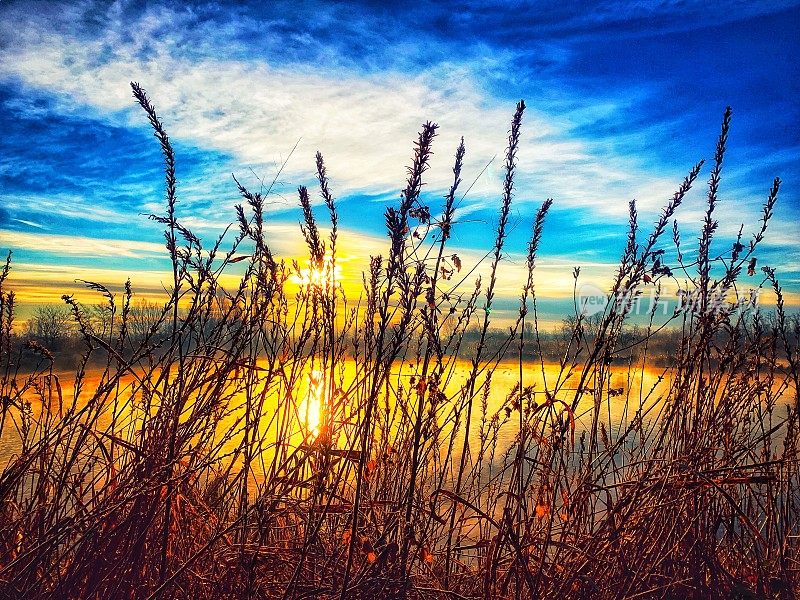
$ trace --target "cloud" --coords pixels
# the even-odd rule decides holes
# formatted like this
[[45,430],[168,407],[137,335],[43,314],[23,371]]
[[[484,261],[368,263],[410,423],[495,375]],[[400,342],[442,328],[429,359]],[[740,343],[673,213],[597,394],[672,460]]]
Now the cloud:
[[[114,239],[104,239],[54,234],[44,235],[5,230],[0,230],[3,242],[15,250],[58,256],[57,263],[49,259],[41,262],[15,261],[11,287],[27,297],[57,301],[63,293],[71,293],[82,288],[74,280],[84,279],[119,288],[127,277],[131,277],[135,289],[151,295],[161,294],[172,276],[168,266],[166,251],[162,244]],[[340,228],[337,243],[337,262],[340,280],[351,297],[357,297],[362,291],[362,273],[368,269],[370,256],[388,256],[389,238]],[[600,286],[616,264],[592,260],[577,260],[571,256],[547,256],[539,259],[536,274],[536,288],[539,296],[549,298],[570,298],[573,290],[572,267],[580,265],[584,275]],[[452,269],[451,255],[458,255],[463,270],[453,272],[451,280],[442,280],[442,288],[452,287],[454,292],[471,292],[479,276],[487,284],[491,262],[487,252],[451,245],[446,248],[446,265]],[[275,258],[285,260],[288,267],[296,260],[303,269],[306,265],[308,253],[297,225],[269,223],[265,229],[265,237]],[[496,293],[507,298],[517,298],[526,275],[524,254],[509,252],[504,254],[499,267]],[[86,266],[78,260],[83,257],[118,261],[115,266]],[[233,286],[237,276],[234,268],[222,280]],[[330,230],[321,226],[320,235],[327,241]],[[432,242],[429,237],[420,247],[423,254]],[[146,265],[162,265],[155,269]]]
[[49,230],[50,228],[46,226],[29,220],[13,218],[12,220],[37,229],[44,230]]
[[[561,298],[571,294],[571,265],[585,263],[585,273],[600,279],[614,268],[610,258],[624,240],[628,200],[637,198],[642,224],[650,222],[697,158],[712,153],[717,125],[698,132],[696,115],[663,116],[675,99],[665,102],[666,83],[658,78],[622,83],[589,72],[605,57],[594,55],[594,42],[579,56],[576,40],[596,39],[603,33],[629,56],[628,38],[716,25],[723,22],[701,2],[661,2],[646,14],[636,2],[603,2],[594,11],[578,11],[556,2],[537,2],[527,9],[503,10],[491,5],[460,12],[422,7],[408,14],[408,30],[389,28],[377,11],[351,5],[279,5],[268,15],[233,6],[218,12],[210,6],[176,9],[118,1],[109,7],[85,1],[71,6],[45,3],[35,12],[13,4],[0,21],[0,81],[16,91],[5,104],[7,114],[47,123],[55,114],[70,122],[50,121],[51,129],[98,132],[81,146],[71,133],[52,139],[54,156],[83,152],[94,165],[57,163],[58,190],[4,193],[3,243],[35,252],[110,260],[163,259],[163,244],[119,238],[157,238],[157,228],[145,229],[134,212],[163,212],[161,166],[143,114],[133,103],[128,82],[138,80],[148,89],[178,151],[181,220],[205,234],[227,226],[236,194],[227,174],[231,169],[251,187],[260,185],[249,171],[269,181],[288,158],[271,205],[270,242],[278,254],[297,257],[303,254],[296,224],[294,185],[313,183],[314,152],[322,150],[343,215],[352,245],[341,252],[356,285],[367,254],[386,252],[380,204],[397,199],[420,124],[430,118],[441,125],[431,169],[426,175],[426,196],[434,206],[450,183],[453,154],[462,133],[468,145],[463,190],[478,177],[459,210],[458,252],[476,260],[487,245],[485,227],[493,227],[503,179],[502,159],[516,92],[524,91],[529,100],[519,153],[514,212],[527,228],[534,208],[548,195],[562,214],[552,241],[546,241],[553,268],[542,262],[540,293]],[[721,241],[734,237],[740,220],[756,220],[762,199],[751,183],[775,164],[791,164],[800,151],[796,145],[780,151],[734,155],[723,186],[737,200],[719,205]],[[21,156],[25,136],[14,142],[20,153],[0,162],[0,179],[27,181],[25,166],[55,159],[51,156]],[[775,224],[777,237],[769,258],[781,256],[776,247],[784,243],[782,264],[794,273],[799,245],[788,218]],[[515,232],[508,262],[503,264],[502,294],[516,295],[525,233]],[[680,212],[681,223],[699,224],[702,213],[702,184]],[[10,222],[51,225],[56,231],[84,234],[45,236],[13,231]],[[796,3],[761,8],[743,3],[725,19],[743,19]],[[608,55],[602,67],[613,70],[618,55]],[[796,208],[796,192],[789,188],[788,207]],[[124,166],[145,164],[131,174]],[[687,134],[703,138],[687,145]]]
[[[313,152],[323,151],[335,187],[348,193],[390,194],[401,188],[414,139],[422,121],[433,119],[441,126],[428,183],[431,190],[444,190],[449,184],[452,156],[462,133],[467,142],[466,178],[478,173],[494,155],[503,155],[513,104],[488,96],[476,74],[502,64],[486,65],[487,59],[442,62],[412,73],[386,69],[370,74],[334,66],[324,70],[313,64],[283,64],[267,56],[230,59],[178,49],[178,40],[226,47],[231,31],[181,28],[186,14],[158,8],[140,14],[132,24],[109,12],[106,27],[90,38],[54,31],[38,39],[33,33],[44,29],[34,18],[26,18],[7,34],[22,42],[7,48],[0,76],[18,79],[31,88],[52,90],[66,111],[88,110],[114,123],[143,128],[145,117],[133,109],[128,82],[136,79],[149,90],[170,134],[176,139],[236,157],[239,162],[265,174],[275,172],[297,139],[299,147],[285,169],[285,181],[307,183],[313,170]],[[595,113],[575,112],[567,118],[548,113],[547,102],[534,98],[525,120],[523,142],[519,152],[518,202],[554,196],[561,206],[576,206],[624,218],[626,199],[636,195],[646,203],[667,197],[676,184],[675,177],[645,173],[637,161],[597,142],[572,136],[576,118],[587,124],[598,118]],[[500,196],[502,173],[499,161],[478,180],[464,208]],[[604,103],[602,115],[623,114],[631,100]]]
[[0,230],[4,246],[15,249],[23,249],[36,252],[49,253],[56,256],[64,255],[71,256],[115,258],[141,258],[154,255],[164,255],[164,245],[155,243],[117,239],[103,239],[91,237],[50,234],[44,235],[8,230]]
[[[79,195],[67,194],[40,195],[35,194],[14,194],[5,197],[6,206],[16,212],[34,212],[42,216],[49,216],[50,220],[54,218],[64,217],[102,223],[130,223],[131,215],[116,211],[87,201]],[[44,225],[17,218],[16,221],[40,228],[49,228]]]

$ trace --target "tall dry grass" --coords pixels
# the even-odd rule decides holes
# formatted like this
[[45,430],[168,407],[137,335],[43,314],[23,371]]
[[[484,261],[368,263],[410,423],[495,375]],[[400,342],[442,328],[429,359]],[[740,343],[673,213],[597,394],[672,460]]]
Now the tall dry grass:
[[[386,209],[387,255],[372,257],[359,297],[348,297],[334,276],[339,232],[336,204],[322,155],[315,158],[321,205],[313,203],[309,189],[298,188],[309,268],[318,274],[295,291],[288,279],[305,267],[276,258],[265,235],[265,201],[271,190],[255,193],[236,182],[242,197],[235,224],[208,247],[179,220],[173,146],[143,88],[132,86],[160,145],[166,165],[166,212],[151,218],[164,225],[173,282],[163,306],[137,310],[130,281],[120,296],[98,283],[87,283],[106,302],[104,328],[94,326],[85,306],[65,295],[83,348],[75,383],[67,392],[53,369],[53,352],[34,341],[20,345],[13,331],[14,295],[9,289],[10,256],[0,277],[0,435],[20,439],[20,448],[0,474],[0,598],[78,598],[792,598],[800,582],[798,464],[798,321],[787,315],[776,274],[764,266],[761,283],[778,296],[773,318],[731,297],[745,269],[756,275],[756,254],[775,207],[780,181],[775,179],[754,234],[720,253],[713,252],[719,186],[731,113],[726,111],[708,185],[708,203],[695,254],[684,247],[674,214],[701,173],[702,162],[692,169],[650,230],[642,232],[633,201],[626,247],[611,285],[612,299],[599,316],[573,315],[557,369],[544,365],[535,291],[537,253],[551,201],[546,201],[534,217],[516,320],[504,338],[489,341],[498,270],[505,253],[524,103],[519,102],[510,129],[494,245],[487,253],[488,276],[479,279],[448,246],[456,219],[466,145],[455,148],[453,181],[441,208],[424,205],[421,193],[438,126],[426,122],[418,136],[399,206]],[[659,386],[612,387],[612,365],[622,355],[631,374],[648,367],[651,342],[661,328],[654,315],[633,341],[622,331],[640,292],[679,275],[686,302],[674,314],[674,360],[659,373]],[[498,389],[491,379],[498,363],[516,359],[518,380],[511,389]],[[239,272],[238,287],[224,287],[220,276]],[[316,221],[323,206],[328,222],[324,231]],[[469,364],[458,360],[470,340]],[[505,399],[497,410],[489,399],[499,394]]]

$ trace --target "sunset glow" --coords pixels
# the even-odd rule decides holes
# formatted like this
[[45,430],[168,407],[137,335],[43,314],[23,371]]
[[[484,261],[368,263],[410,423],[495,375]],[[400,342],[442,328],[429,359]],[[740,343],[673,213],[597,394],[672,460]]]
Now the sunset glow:
[[342,280],[342,268],[337,264],[332,268],[330,259],[327,259],[321,268],[302,268],[290,277],[290,281],[296,285],[303,286],[312,286],[318,288],[322,288],[326,286],[335,286]]
[[173,2],[162,0],[0,1],[0,599],[265,600],[563,600],[793,598],[800,581],[800,0],[601,0],[573,3],[556,0]]
[[[451,244],[467,264],[483,255],[502,191],[502,167],[496,159],[503,148],[509,112],[518,98],[527,99],[529,127],[521,141],[512,230],[507,249],[508,265],[522,266],[533,210],[547,196],[556,200],[540,254],[539,307],[545,319],[557,321],[571,302],[571,267],[595,271],[593,283],[604,285],[613,272],[627,224],[627,202],[635,197],[642,223],[651,223],[693,163],[712,155],[716,121],[727,103],[733,107],[733,149],[724,164],[727,178],[717,210],[719,249],[732,245],[742,223],[758,219],[770,178],[779,175],[786,183],[758,263],[778,269],[793,307],[800,288],[800,247],[795,231],[800,215],[797,121],[797,8],[793,2],[739,3],[723,17],[702,3],[661,3],[647,20],[639,3],[623,3],[583,13],[555,6],[520,7],[518,18],[507,20],[501,7],[468,10],[463,20],[453,19],[446,4],[416,8],[408,23],[412,36],[400,35],[387,15],[401,9],[319,4],[184,9],[170,5],[39,3],[43,10],[27,11],[19,2],[3,2],[0,28],[4,57],[0,61],[1,189],[0,249],[14,251],[27,302],[58,304],[66,286],[83,297],[71,274],[92,267],[103,284],[118,290],[130,275],[136,292],[152,298],[170,284],[160,225],[145,216],[163,213],[160,155],[131,101],[128,83],[137,79],[155,96],[176,150],[181,184],[176,216],[208,245],[233,221],[237,193],[231,174],[254,191],[269,190],[265,222],[271,250],[282,259],[304,256],[298,237],[297,185],[314,188],[313,165],[316,150],[326,157],[331,190],[339,209],[342,272],[332,274],[354,293],[369,256],[386,255],[384,209],[396,201],[410,156],[407,149],[422,122],[430,119],[440,125],[422,197],[436,217],[448,187],[452,157],[462,134],[466,145],[464,180],[470,191],[458,201]],[[677,216],[686,226],[702,221],[704,194],[691,192]],[[508,272],[498,293],[509,302],[515,298],[516,273]],[[325,276],[305,270],[292,276],[295,285],[319,284]],[[781,81],[769,94],[759,93],[764,81]],[[240,93],[242,89],[269,90],[268,98]],[[335,24],[339,35],[328,36],[325,24]],[[147,42],[126,32],[143,30]],[[293,32],[309,29],[303,42]]]

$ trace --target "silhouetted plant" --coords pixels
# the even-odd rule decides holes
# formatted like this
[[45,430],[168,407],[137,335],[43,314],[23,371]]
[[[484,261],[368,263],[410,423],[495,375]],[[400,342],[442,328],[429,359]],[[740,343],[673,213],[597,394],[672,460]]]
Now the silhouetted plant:
[[[441,207],[428,206],[421,195],[438,125],[425,122],[419,134],[399,206],[386,208],[388,255],[370,257],[359,296],[349,298],[336,273],[339,230],[334,180],[318,152],[315,170],[330,227],[320,225],[310,190],[298,189],[308,264],[276,258],[267,242],[264,207],[273,187],[255,194],[236,181],[242,199],[231,232],[206,245],[178,216],[175,155],[162,122],[141,86],[131,84],[165,155],[166,211],[150,218],[164,225],[173,283],[162,304],[136,301],[130,282],[119,298],[104,284],[85,282],[103,301],[89,310],[73,296],[64,296],[82,352],[74,379],[55,372],[52,336],[24,341],[13,332],[15,297],[9,289],[10,255],[0,276],[0,438],[10,457],[0,475],[0,594],[29,598],[446,598],[791,597],[800,584],[798,438],[799,320],[787,313],[777,275],[768,267],[756,273],[756,254],[776,205],[780,181],[775,179],[753,238],[714,254],[715,212],[731,112],[725,111],[695,261],[689,261],[674,214],[702,170],[696,164],[643,239],[637,207],[631,202],[627,243],[610,286],[611,300],[597,316],[579,310],[580,269],[575,269],[576,310],[557,333],[539,330],[535,269],[551,200],[544,201],[533,219],[517,316],[506,331],[493,325],[496,286],[505,252],[524,105],[518,103],[509,134],[497,230],[487,265],[465,265],[451,243],[465,154],[464,139],[456,150],[452,184]],[[632,327],[629,317],[638,294],[671,281],[686,299],[663,324],[653,317]],[[772,316],[732,296],[745,269],[778,298]],[[235,273],[238,283],[225,285],[222,275]]]

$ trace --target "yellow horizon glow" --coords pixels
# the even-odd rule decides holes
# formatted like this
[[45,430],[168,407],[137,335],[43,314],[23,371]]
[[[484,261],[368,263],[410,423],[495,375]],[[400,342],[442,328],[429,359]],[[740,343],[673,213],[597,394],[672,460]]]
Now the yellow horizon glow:
[[[136,299],[159,303],[166,302],[173,275],[169,270],[145,269],[111,266],[108,261],[124,257],[130,259],[130,254],[147,254],[164,257],[166,252],[161,244],[115,240],[94,240],[81,236],[35,236],[17,234],[8,240],[12,249],[42,250],[42,237],[50,239],[51,245],[44,248],[47,252],[56,250],[56,246],[73,249],[65,256],[96,257],[98,267],[67,263],[62,260],[60,264],[12,261],[12,272],[4,288],[16,292],[17,306],[62,303],[62,294],[74,295],[81,303],[92,304],[102,301],[101,297],[76,280],[81,279],[101,283],[121,296],[125,280],[130,277]],[[339,232],[335,266],[331,274],[331,257],[326,255],[321,271],[306,267],[294,271],[291,266],[295,260],[302,265],[309,261],[300,237],[292,234],[297,230],[292,226],[273,225],[271,230],[275,239],[273,250],[282,255],[291,273],[287,284],[298,286],[334,284],[342,287],[348,298],[355,298],[364,291],[362,274],[368,271],[370,256],[388,255],[387,238],[341,228]],[[571,301],[575,282],[572,276],[573,266],[581,266],[581,275],[578,285],[591,284],[604,291],[611,282],[616,263],[573,261],[568,257],[544,256],[538,260],[534,278],[537,299]],[[459,292],[471,293],[478,275],[486,283],[490,264],[482,252],[449,246],[446,255],[457,254],[464,267],[448,280],[439,280],[439,288],[454,297]],[[508,253],[498,267],[496,297],[505,301],[518,299],[522,285],[527,277],[524,256]],[[240,275],[228,272],[221,275],[219,281],[223,288],[236,289],[240,281]],[[761,289],[759,302],[765,306],[774,306],[776,294],[770,289]],[[678,286],[675,281],[664,281],[663,292],[664,299],[675,299]],[[800,293],[784,291],[785,305],[794,308],[800,306]],[[330,232],[321,226],[320,234],[326,238]]]

